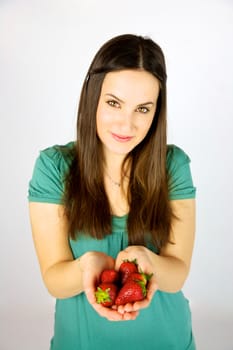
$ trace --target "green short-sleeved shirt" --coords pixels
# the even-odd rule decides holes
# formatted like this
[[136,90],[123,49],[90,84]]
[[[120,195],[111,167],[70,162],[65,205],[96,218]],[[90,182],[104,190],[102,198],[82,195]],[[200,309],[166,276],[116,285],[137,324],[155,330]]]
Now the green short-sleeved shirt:
[[[51,343],[50,350],[126,350],[130,349],[139,350],[189,350],[196,349],[192,333],[191,316],[188,302],[181,291],[176,293],[168,293],[157,291],[149,307],[141,311],[136,320],[124,322],[111,322],[99,316],[88,302],[84,292],[72,298],[56,300],[54,333]],[[42,151],[37,159],[29,186],[28,200],[32,202],[61,203],[64,189],[64,177],[70,167],[72,160],[70,151],[74,144],[73,142],[63,146],[54,146]],[[78,241],[70,240],[70,244],[74,257],[77,258],[86,252],[92,250],[105,252],[115,258],[119,252],[128,246],[128,239],[126,229],[127,216],[120,217],[112,216],[112,233],[100,241],[80,234]],[[194,198],[195,193],[190,170],[190,159],[181,149],[173,145],[169,145],[167,155],[167,170],[170,175],[169,196],[171,200]]]

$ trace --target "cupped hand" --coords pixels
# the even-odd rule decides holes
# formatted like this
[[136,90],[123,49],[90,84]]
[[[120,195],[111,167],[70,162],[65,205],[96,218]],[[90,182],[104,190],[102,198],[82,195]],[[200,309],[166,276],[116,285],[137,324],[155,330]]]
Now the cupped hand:
[[132,261],[136,259],[138,266],[139,270],[148,275],[152,275],[147,285],[147,293],[146,298],[141,301],[138,301],[134,303],[127,303],[126,305],[122,305],[117,308],[118,312],[122,314],[126,313],[137,312],[142,309],[148,307],[153,297],[155,292],[157,291],[158,287],[155,274],[155,269],[152,263],[152,256],[154,253],[147,248],[143,246],[129,246],[124,250],[120,252],[117,257],[115,267],[118,271],[121,264],[125,260]]
[[83,285],[84,291],[89,302],[95,310],[99,315],[106,318],[111,321],[133,320],[137,317],[138,313],[136,310],[132,310],[129,312],[119,312],[116,307],[108,308],[101,305],[96,302],[95,292],[98,284],[101,273],[104,269],[115,269],[115,261],[112,257],[105,254],[106,253],[92,251],[94,252],[89,252],[83,255],[80,260],[82,272],[83,272]]

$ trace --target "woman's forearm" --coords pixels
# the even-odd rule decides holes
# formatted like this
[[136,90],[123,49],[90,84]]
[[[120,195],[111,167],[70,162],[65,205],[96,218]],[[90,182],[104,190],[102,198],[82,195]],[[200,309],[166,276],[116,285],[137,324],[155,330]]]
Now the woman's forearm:
[[158,289],[165,292],[172,293],[178,292],[183,286],[186,279],[188,275],[189,270],[185,263],[181,260],[175,257],[169,256],[162,256],[152,253],[152,258],[154,269],[154,274],[156,278],[158,285]]
[[[56,298],[62,299],[74,296],[83,292],[84,291],[83,284],[83,271],[80,258],[75,260],[60,262],[52,266],[44,273],[43,278],[45,284],[50,294]],[[189,271],[185,263],[179,259],[171,256],[161,256],[151,252],[151,260],[153,267],[154,265],[153,273],[156,278],[158,285],[158,289],[165,292],[172,293],[178,292],[183,286]]]
[[71,297],[83,292],[82,273],[82,269],[80,259],[76,259],[76,260],[60,262],[52,266],[44,273],[43,278],[45,284],[50,294],[56,298],[61,299]]

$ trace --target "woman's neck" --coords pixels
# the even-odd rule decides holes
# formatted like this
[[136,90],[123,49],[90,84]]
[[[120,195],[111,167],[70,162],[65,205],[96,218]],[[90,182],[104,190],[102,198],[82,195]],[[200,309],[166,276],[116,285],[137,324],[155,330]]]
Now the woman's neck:
[[[122,175],[122,173],[126,175],[129,175],[129,163],[128,161],[124,164],[125,157],[127,157],[125,155],[107,152],[105,152],[105,162],[104,167],[105,171],[109,176],[117,181],[121,179]],[[124,168],[125,169],[122,169],[123,163],[124,165]]]
[[124,158],[117,155],[115,156],[109,157],[111,156],[105,157],[105,168],[107,172],[111,176],[115,176],[119,178],[121,174],[122,165],[123,165]]

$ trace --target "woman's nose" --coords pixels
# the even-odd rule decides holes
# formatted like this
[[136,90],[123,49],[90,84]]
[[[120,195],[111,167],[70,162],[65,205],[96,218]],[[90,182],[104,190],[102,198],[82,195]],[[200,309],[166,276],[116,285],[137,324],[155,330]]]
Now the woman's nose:
[[132,130],[133,128],[133,115],[132,111],[122,110],[124,111],[121,111],[120,115],[119,122],[122,128],[122,129],[127,130]]

